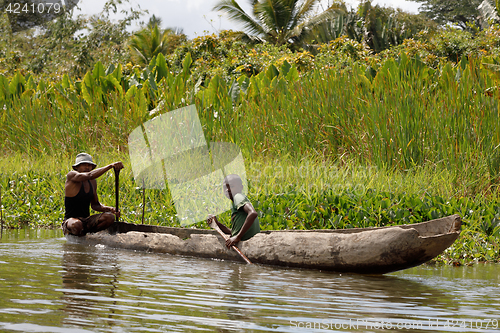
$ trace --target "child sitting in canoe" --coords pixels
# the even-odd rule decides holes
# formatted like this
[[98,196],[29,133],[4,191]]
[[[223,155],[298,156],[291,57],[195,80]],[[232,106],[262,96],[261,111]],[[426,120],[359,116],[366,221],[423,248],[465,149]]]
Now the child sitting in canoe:
[[216,216],[210,215],[207,221],[209,224],[213,218],[221,230],[225,233],[232,236],[226,240],[226,246],[229,248],[236,245],[238,242],[248,240],[256,234],[260,232],[260,228],[258,219],[258,215],[248,198],[242,193],[243,187],[241,178],[235,174],[226,176],[223,182],[223,188],[224,194],[232,201],[231,212],[231,229],[221,223],[217,220]]

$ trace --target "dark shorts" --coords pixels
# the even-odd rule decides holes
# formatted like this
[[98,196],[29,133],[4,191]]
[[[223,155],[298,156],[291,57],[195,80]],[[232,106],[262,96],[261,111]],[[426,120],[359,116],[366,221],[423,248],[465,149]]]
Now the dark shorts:
[[[75,236],[83,236],[87,234],[88,233],[94,233],[100,231],[98,227],[99,221],[98,221],[102,214],[101,212],[101,214],[97,214],[84,218],[76,218],[81,221],[83,225],[83,230],[81,234]],[[71,233],[67,228],[67,220],[63,220],[62,227],[64,235],[68,234],[72,234]]]

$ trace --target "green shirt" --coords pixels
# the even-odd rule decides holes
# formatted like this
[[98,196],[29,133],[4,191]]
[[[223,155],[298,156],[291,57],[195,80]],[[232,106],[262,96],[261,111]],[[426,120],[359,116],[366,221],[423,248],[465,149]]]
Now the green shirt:
[[[235,193],[233,203],[231,209],[232,212],[231,217],[231,236],[234,236],[238,234],[243,226],[246,219],[248,215],[243,208],[245,204],[250,203],[249,199],[244,195],[240,193]],[[244,241],[249,239],[261,231],[260,230],[258,216],[246,233],[242,236],[241,240]]]

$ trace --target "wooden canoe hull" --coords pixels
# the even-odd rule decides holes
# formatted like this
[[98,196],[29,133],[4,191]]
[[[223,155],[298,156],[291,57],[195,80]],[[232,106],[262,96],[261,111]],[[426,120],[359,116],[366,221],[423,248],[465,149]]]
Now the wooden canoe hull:
[[[279,231],[263,231],[247,241],[238,243],[238,247],[253,263],[308,268],[340,272],[350,272],[366,274],[381,274],[417,266],[439,255],[457,239],[460,233],[461,219],[457,214],[447,217],[417,224],[377,228],[360,228],[336,230]],[[227,249],[221,236],[212,230],[163,227],[116,222],[114,226],[105,231],[80,237],[66,235],[69,242],[92,245],[102,244],[109,247],[163,253],[240,261],[244,260],[235,251]]]

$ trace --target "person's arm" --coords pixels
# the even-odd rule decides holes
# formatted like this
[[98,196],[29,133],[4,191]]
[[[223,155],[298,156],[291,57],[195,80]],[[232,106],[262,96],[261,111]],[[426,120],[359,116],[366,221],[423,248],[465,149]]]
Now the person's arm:
[[113,207],[106,206],[101,204],[98,198],[97,191],[97,183],[95,180],[91,180],[92,185],[93,189],[93,198],[91,202],[91,207],[94,211],[101,212],[110,212],[115,213],[115,208]]
[[119,170],[123,168],[123,163],[121,162],[115,162],[104,167],[98,168],[93,170],[89,172],[79,172],[73,171],[68,174],[68,181],[77,182],[83,182],[88,180],[92,180],[98,178],[104,174],[106,172],[113,168]]
[[218,221],[217,217],[215,215],[209,214],[208,219],[207,217],[207,222],[210,226],[211,219],[215,219],[214,220],[221,230],[226,234],[231,234],[231,230],[226,226]]
[[246,203],[243,207],[244,211],[248,214],[243,225],[241,229],[238,234],[230,238],[226,241],[226,246],[229,248],[234,245],[235,245],[242,240],[241,239],[243,236],[250,228],[253,224],[258,215],[251,203]]
[[118,170],[123,168],[123,162],[116,162],[101,168],[95,169],[89,172],[70,172],[68,175],[68,181],[75,182],[82,182],[88,180],[91,182],[93,190],[93,198],[91,202],[91,207],[94,211],[101,212],[110,212],[114,214],[118,217],[120,217],[120,212],[116,212],[116,208],[102,205],[99,201],[97,193],[97,183],[95,179],[101,176],[106,172],[113,168]]
[[94,211],[101,212],[110,212],[114,214],[119,218],[120,214],[119,210],[118,213],[115,208],[115,207],[106,206],[101,204],[99,201],[96,189],[97,189],[97,183],[95,180],[91,180],[92,185],[94,193],[94,194],[93,198],[91,202],[91,207]]

